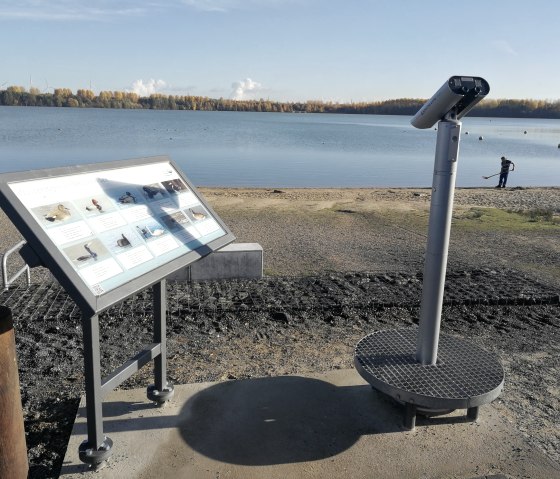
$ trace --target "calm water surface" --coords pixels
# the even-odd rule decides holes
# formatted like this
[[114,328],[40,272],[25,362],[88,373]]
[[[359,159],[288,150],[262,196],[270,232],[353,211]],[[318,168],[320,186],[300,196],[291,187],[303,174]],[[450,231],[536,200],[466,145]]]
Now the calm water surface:
[[[401,116],[211,112],[11,107],[0,107],[0,172],[27,170],[165,154],[175,160],[195,184],[201,186],[308,187],[425,187],[431,185],[437,131],[418,130],[409,125],[410,118]],[[492,186],[494,179],[484,180],[480,177],[499,172],[499,158],[505,154],[517,165],[510,177],[507,186],[560,186],[560,120],[495,119],[467,118],[463,120],[457,186]]]

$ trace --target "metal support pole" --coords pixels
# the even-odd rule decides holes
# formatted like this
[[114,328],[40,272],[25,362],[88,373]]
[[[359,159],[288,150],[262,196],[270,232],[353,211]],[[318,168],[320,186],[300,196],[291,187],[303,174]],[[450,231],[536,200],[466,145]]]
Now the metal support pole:
[[166,375],[166,282],[165,279],[153,286],[154,331],[153,343],[160,343],[161,352],[154,360],[154,374],[155,386],[157,390],[161,391],[167,386]]
[[81,461],[96,467],[105,461],[111,454],[112,440],[103,434],[102,397],[99,338],[99,324],[98,315],[89,316],[82,313],[82,320],[84,351],[84,364],[86,399],[87,425],[88,439],[79,446],[79,456]]
[[423,287],[416,355],[416,359],[422,364],[435,364],[437,360],[437,355],[447,260],[458,155],[461,125],[459,121],[447,118],[438,123],[438,129],[433,178],[432,192],[427,247],[424,270]]
[[164,279],[157,283],[153,287],[154,335],[153,341],[160,344],[160,354],[154,358],[154,380],[155,384],[149,386],[147,390],[147,395],[149,399],[161,405],[172,398],[174,391],[172,384],[168,382],[166,377],[167,361],[166,336],[166,280]]
[[27,479],[28,469],[28,461],[18,373],[15,340],[11,309],[0,305],[0,478]]

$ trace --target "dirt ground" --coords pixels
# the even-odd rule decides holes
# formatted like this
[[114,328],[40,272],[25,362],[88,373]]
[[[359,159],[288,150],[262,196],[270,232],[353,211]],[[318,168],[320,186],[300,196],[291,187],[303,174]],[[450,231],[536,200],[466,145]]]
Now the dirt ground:
[[[358,190],[282,190],[202,189],[203,194],[241,242],[258,242],[263,246],[266,276],[263,280],[168,284],[168,376],[175,384],[313,372],[352,367],[354,347],[362,336],[379,329],[414,327],[418,321],[430,196],[430,189]],[[560,188],[505,189],[460,189],[456,192],[442,331],[467,338],[498,355],[506,372],[505,390],[495,404],[519,428],[526,440],[560,464],[560,390],[558,379],[560,360],[560,262],[559,224]],[[1,302],[14,310],[16,333],[31,478],[57,478],[83,386],[80,313],[64,291],[43,271],[37,269],[31,289],[21,285],[2,294]],[[151,340],[151,293],[147,291],[101,315],[102,367],[106,375]],[[148,366],[120,387],[146,387],[151,381],[151,370]],[[18,240],[18,232],[2,217],[4,250]]]

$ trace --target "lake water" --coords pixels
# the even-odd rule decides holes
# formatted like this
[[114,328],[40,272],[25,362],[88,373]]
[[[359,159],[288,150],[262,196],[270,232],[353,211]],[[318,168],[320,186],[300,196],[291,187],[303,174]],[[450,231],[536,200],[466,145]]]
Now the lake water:
[[[425,187],[431,185],[437,131],[418,130],[409,125],[410,118],[401,116],[168,111],[14,107],[0,107],[0,172],[17,171],[167,154],[177,162],[191,180],[199,186],[306,187]],[[492,186],[496,179],[484,180],[480,177],[499,172],[499,158],[504,154],[516,164],[515,172],[510,174],[508,186],[560,186],[560,120],[467,118],[463,120],[458,170],[457,187]]]

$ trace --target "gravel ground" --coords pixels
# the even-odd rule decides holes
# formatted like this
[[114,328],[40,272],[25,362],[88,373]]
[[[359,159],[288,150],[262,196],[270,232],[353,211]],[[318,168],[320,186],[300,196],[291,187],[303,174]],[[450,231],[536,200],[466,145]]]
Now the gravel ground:
[[[360,338],[374,330],[415,326],[418,320],[423,258],[430,190],[271,190],[203,189],[203,193],[241,241],[254,241],[263,244],[267,276],[261,280],[168,285],[168,375],[175,384],[312,372],[352,367],[353,349]],[[461,189],[456,193],[457,226],[452,233],[442,331],[470,339],[499,356],[507,373],[504,392],[495,403],[504,415],[516,423],[526,440],[560,464],[560,426],[557,412],[560,408],[559,368],[560,284],[558,226],[554,223],[510,229],[501,225],[461,228],[460,216],[475,207],[525,212],[538,207],[560,213],[560,189],[540,188],[503,191]],[[29,288],[19,285],[2,294],[1,302],[14,311],[23,405],[30,463],[30,478],[57,478],[83,387],[81,328],[79,310],[44,270],[33,271],[34,284]],[[100,316],[103,373],[117,368],[144,343],[152,341],[151,294],[149,290]],[[1,217],[4,251],[20,237],[6,219]],[[150,383],[151,370],[147,367],[120,387],[145,387]],[[503,257],[504,245],[518,254]]]
[[[265,257],[265,273],[272,275],[315,275],[330,271],[355,271],[392,272],[418,271],[423,269],[431,189],[298,189],[276,190],[248,189],[202,189],[203,193],[241,242],[257,242],[262,245]],[[449,248],[449,265],[455,269],[476,269],[482,267],[497,269],[515,269],[560,286],[560,243],[558,239],[560,220],[560,188],[519,188],[509,189],[456,189],[454,215]],[[552,213],[554,222],[530,221],[530,213],[544,211]]]

